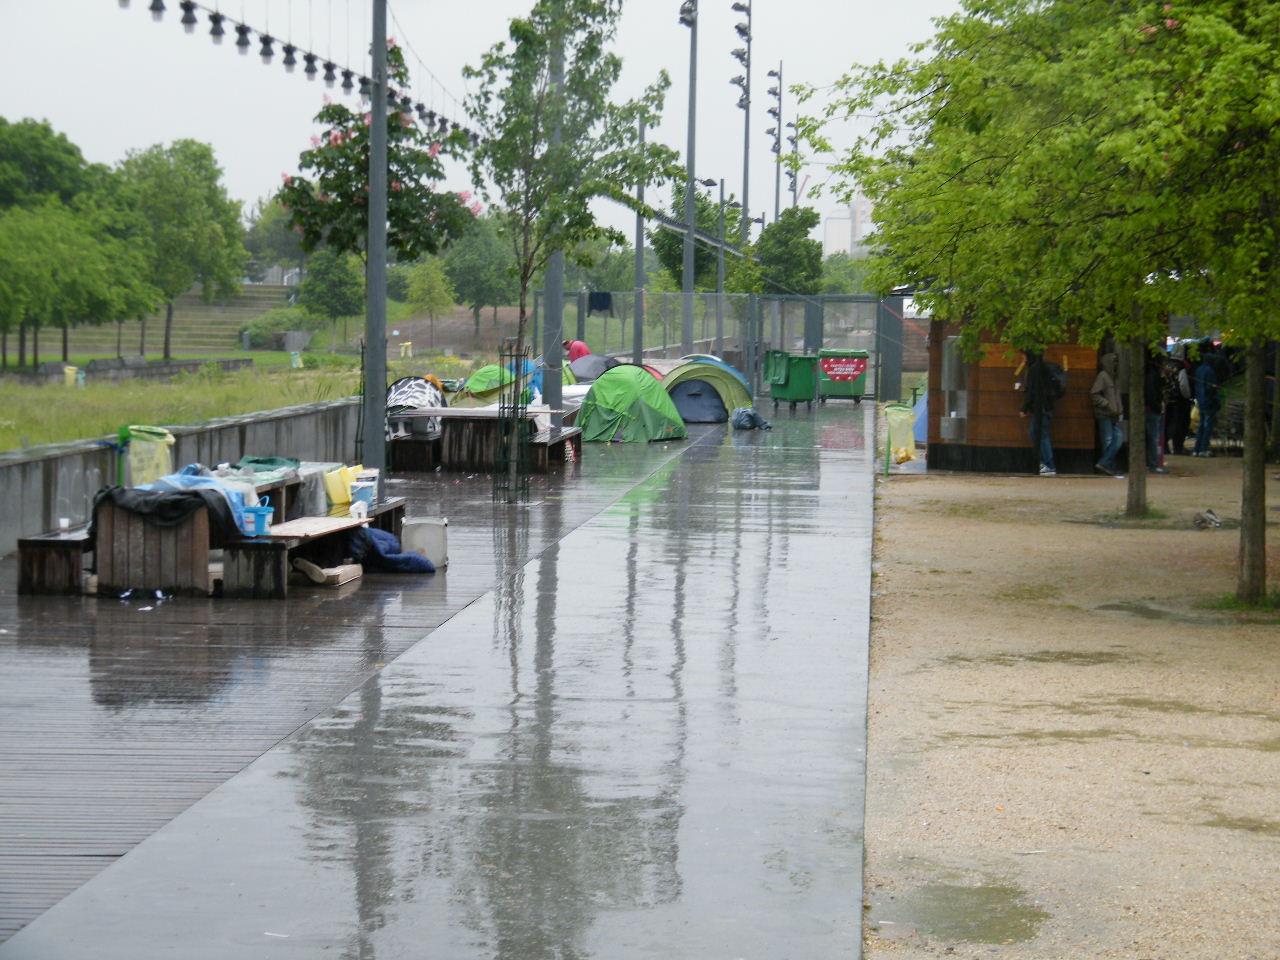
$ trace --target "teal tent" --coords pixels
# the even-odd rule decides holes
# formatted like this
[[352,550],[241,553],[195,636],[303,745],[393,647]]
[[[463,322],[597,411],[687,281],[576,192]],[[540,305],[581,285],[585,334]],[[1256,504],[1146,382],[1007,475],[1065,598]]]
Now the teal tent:
[[631,365],[621,365],[606,371],[595,381],[583,400],[575,424],[582,429],[582,439],[589,441],[610,441],[640,442],[684,438],[687,433],[684,423],[661,383],[642,367]]
[[745,377],[730,365],[712,357],[683,358],[684,362],[665,373],[661,384],[671,397],[681,417],[686,423],[703,422],[725,422],[735,408],[752,406],[751,394]]

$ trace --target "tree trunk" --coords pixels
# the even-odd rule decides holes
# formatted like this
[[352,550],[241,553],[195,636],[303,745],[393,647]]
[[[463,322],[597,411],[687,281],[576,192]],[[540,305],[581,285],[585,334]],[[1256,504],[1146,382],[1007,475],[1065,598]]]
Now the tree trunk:
[[123,320],[117,320],[117,358],[121,358],[123,356],[122,349],[122,338]]
[[69,363],[69,326],[63,325],[61,333],[62,346],[61,355],[61,359],[63,363]]
[[[1135,337],[1129,343],[1129,451],[1128,460],[1129,464],[1126,511],[1126,516],[1133,518],[1145,517],[1147,513],[1147,501],[1146,490],[1147,482],[1145,412],[1145,366],[1148,347],[1141,337]],[[1141,308],[1135,306],[1135,315]]]
[[166,303],[166,314],[163,338],[163,359],[167,361],[171,359],[171,333],[174,308],[173,301],[171,300]]
[[19,324],[18,368],[22,370],[26,365],[26,325],[25,322]]
[[139,355],[145,357],[146,353],[145,345],[146,339],[146,319],[141,317],[140,324]]
[[32,365],[33,369],[39,365],[39,326],[35,325],[32,329]]
[[8,330],[0,332],[0,370],[8,371]]
[[492,305],[492,324],[495,328],[499,326],[498,313],[498,307],[496,303]]
[[473,315],[473,323],[474,327],[473,334],[473,345],[478,351],[481,347],[480,322],[481,323],[481,305],[475,305],[472,307]]
[[1241,530],[1236,598],[1243,603],[1256,604],[1266,595],[1266,524],[1265,469],[1266,461],[1265,438],[1265,368],[1266,350],[1265,341],[1260,338],[1248,344],[1245,350],[1246,364]]

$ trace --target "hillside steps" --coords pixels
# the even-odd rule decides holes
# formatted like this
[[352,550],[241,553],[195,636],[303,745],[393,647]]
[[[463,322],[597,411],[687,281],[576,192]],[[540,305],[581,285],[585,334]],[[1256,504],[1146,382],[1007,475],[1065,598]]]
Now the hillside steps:
[[[238,297],[206,303],[201,299],[198,286],[175,299],[170,350],[175,354],[238,349],[240,344],[239,330],[244,323],[270,310],[286,306],[290,287],[280,285],[244,284]],[[117,347],[117,324],[78,327],[70,330],[68,342],[70,354],[100,353],[115,355]],[[146,351],[148,355],[161,353],[163,347],[164,327],[164,307],[146,321]],[[129,319],[120,325],[119,341],[123,354],[137,354],[142,331],[142,322]],[[59,331],[44,330],[41,334],[41,356],[50,356],[61,353],[61,336]]]

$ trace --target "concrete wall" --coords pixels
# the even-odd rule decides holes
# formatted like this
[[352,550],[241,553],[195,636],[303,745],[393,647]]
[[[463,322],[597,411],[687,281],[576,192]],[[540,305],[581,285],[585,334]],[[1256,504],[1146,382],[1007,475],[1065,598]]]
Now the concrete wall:
[[[211,466],[221,462],[235,462],[244,456],[281,456],[314,461],[352,461],[358,434],[359,402],[353,399],[312,404],[170,428],[175,437],[173,463],[176,470],[193,461]],[[0,556],[15,551],[17,539],[56,528],[59,517],[69,517],[73,525],[86,521],[93,497],[102,486],[116,483],[116,453],[94,441],[79,441],[0,455],[0,490],[5,501],[0,513]]]

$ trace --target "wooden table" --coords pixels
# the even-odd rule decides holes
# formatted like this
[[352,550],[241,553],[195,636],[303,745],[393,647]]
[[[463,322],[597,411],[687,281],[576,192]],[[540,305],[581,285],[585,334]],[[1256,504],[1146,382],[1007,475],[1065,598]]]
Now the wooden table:
[[287,596],[289,576],[293,557],[302,557],[322,567],[331,567],[341,562],[346,551],[347,534],[357,527],[371,525],[400,536],[406,501],[403,497],[385,499],[370,506],[366,518],[353,518],[344,512],[324,517],[304,517],[271,526],[267,536],[245,538],[225,547],[223,554],[222,594],[226,597],[255,598],[281,598]]
[[[442,429],[440,438],[432,439],[411,436],[392,440],[388,445],[388,457],[391,469],[424,472],[440,469],[448,471],[484,473],[493,471],[505,458],[503,431],[505,421],[499,408],[428,407],[398,412],[394,417],[402,419],[440,417]],[[536,408],[524,412],[520,419],[529,426],[530,468],[533,472],[547,472],[551,463],[566,460],[565,444],[573,444],[575,454],[580,452],[580,428],[564,426],[558,430],[535,432],[533,427],[538,417],[550,414],[564,414],[565,410]]]

